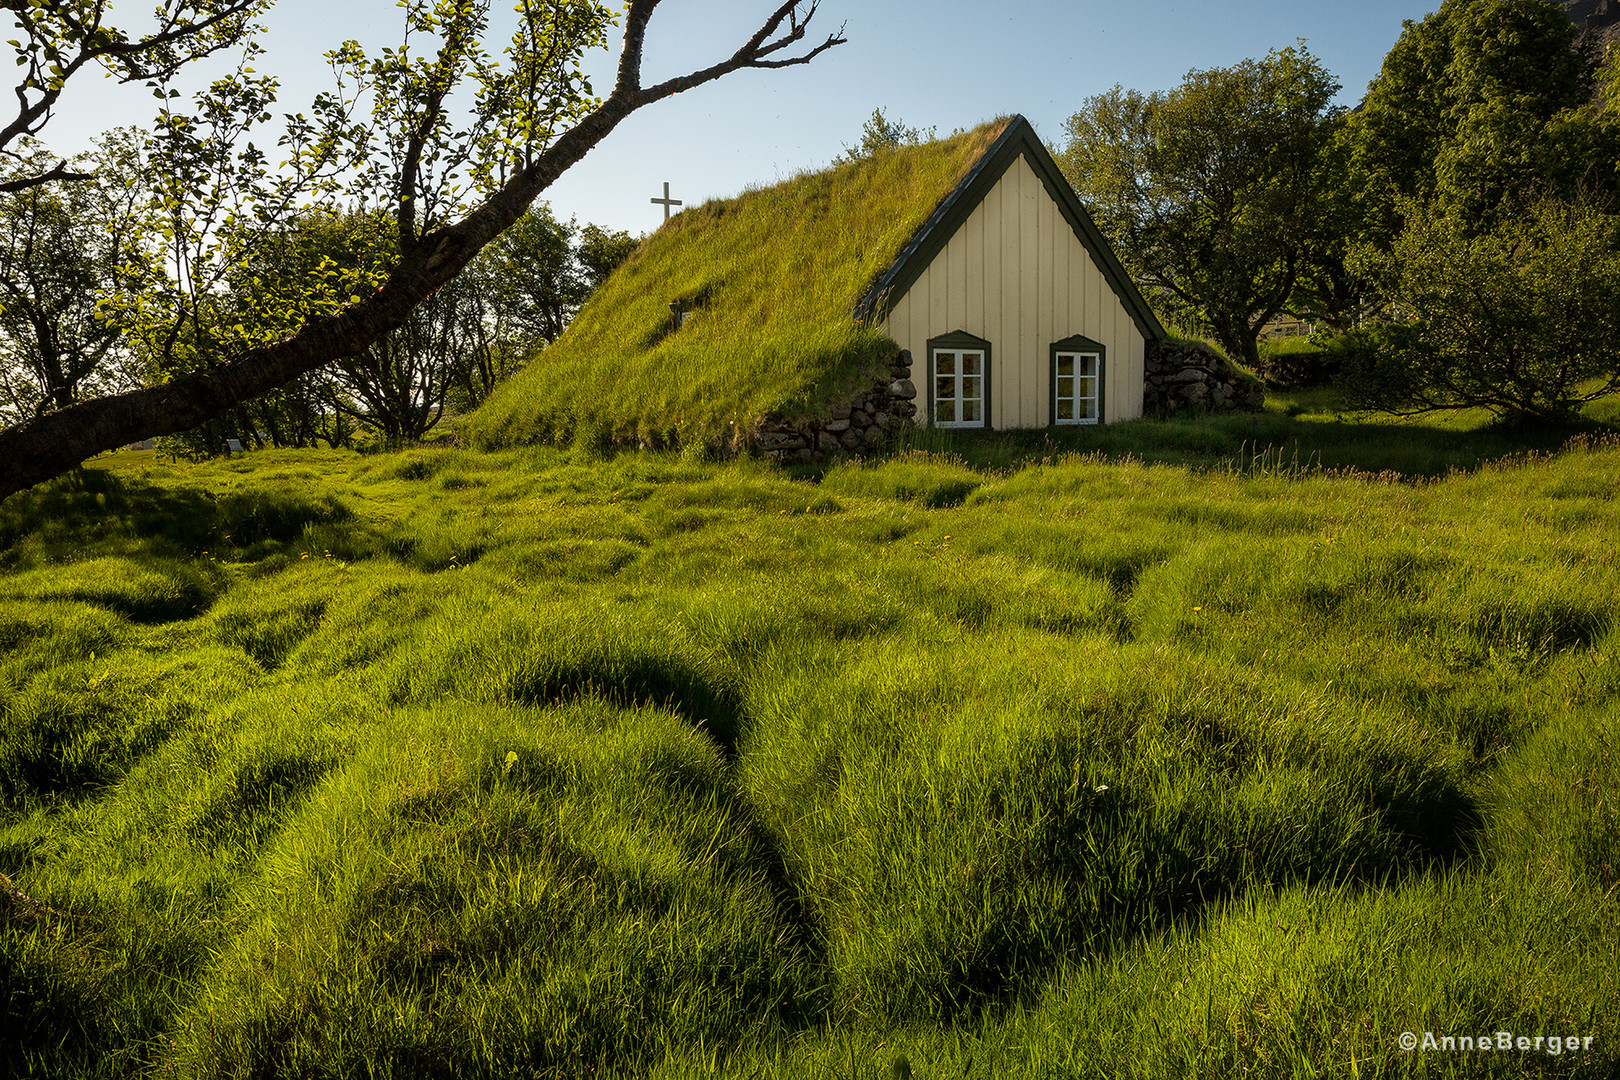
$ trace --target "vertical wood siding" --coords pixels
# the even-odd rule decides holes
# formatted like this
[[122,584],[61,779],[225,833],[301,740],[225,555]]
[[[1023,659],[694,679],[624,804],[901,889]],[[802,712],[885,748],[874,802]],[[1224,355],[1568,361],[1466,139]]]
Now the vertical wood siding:
[[925,422],[927,340],[959,329],[990,341],[992,353],[990,423],[997,429],[1044,427],[1050,422],[1050,344],[1079,333],[1107,347],[1105,422],[1141,416],[1145,340],[1025,158],[1019,157],[914,284],[893,306],[884,327],[889,335],[913,354],[920,422]]

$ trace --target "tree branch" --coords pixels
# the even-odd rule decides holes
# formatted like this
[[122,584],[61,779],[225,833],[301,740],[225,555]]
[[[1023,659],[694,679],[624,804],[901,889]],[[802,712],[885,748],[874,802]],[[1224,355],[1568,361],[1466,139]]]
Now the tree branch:
[[416,196],[423,152],[443,114],[445,98],[453,88],[455,72],[466,44],[462,39],[463,29],[458,26],[444,42],[438,53],[431,84],[428,88],[421,117],[409,136],[396,192],[399,252],[403,255],[416,247],[419,239],[416,232],[418,213]]
[[[771,69],[806,64],[822,53],[847,41],[841,36],[843,28],[809,51],[798,56],[780,60],[766,60],[769,56],[802,40],[810,22],[819,8],[819,0],[811,0],[808,10],[802,19],[797,15],[802,0],[788,0],[779,7],[753,36],[728,59],[705,69],[666,81],[636,94],[637,106],[699,86],[731,72],[747,68]],[[784,19],[789,22],[788,32],[774,42],[769,39],[780,29]],[[648,9],[656,5],[657,0],[648,0]]]
[[[173,73],[174,67],[166,65],[148,69],[136,68],[129,59],[174,43],[196,38],[224,20],[247,14],[256,6],[258,0],[237,0],[232,5],[197,23],[185,23],[132,42],[122,41],[106,46],[91,55],[113,55],[126,62],[126,73],[119,81],[127,82],[142,78],[154,78]],[[231,46],[234,41],[226,37],[202,54],[188,54],[185,63]]]
[[33,188],[59,180],[70,181],[80,181],[93,179],[96,174],[69,171],[65,159],[45,173],[34,176],[11,180],[0,183],[0,194],[10,194]]
[[[237,32],[226,32],[210,43],[203,36],[223,22],[248,16],[264,6],[267,0],[228,0],[213,14],[197,22],[182,21],[176,12],[169,14],[156,32],[131,42],[116,30],[103,30],[101,20],[107,0],[97,0],[89,25],[78,23],[58,5],[47,5],[42,8],[45,20],[54,16],[77,34],[78,52],[55,61],[60,69],[54,83],[42,79],[38,52],[18,61],[26,65],[30,74],[14,89],[18,104],[17,116],[0,129],[0,151],[19,137],[35,135],[46,125],[66,83],[85,66],[95,60],[109,67],[117,66],[119,83],[167,78],[184,65],[238,44],[251,28],[243,25]],[[43,29],[34,9],[22,4],[4,4],[30,42],[50,44],[52,35]],[[23,186],[1,190],[16,190],[56,180],[83,180],[87,175],[65,173],[57,176],[33,178],[10,182]],[[141,61],[174,45],[189,46],[155,64],[143,65]],[[39,93],[37,100],[28,100],[31,88]],[[31,55],[19,48],[19,58]]]
[[614,97],[633,95],[640,87],[640,69],[642,63],[646,25],[660,0],[632,0],[627,9],[621,57],[613,93]]
[[[797,1],[783,4],[730,60],[646,90],[638,89],[646,25],[659,0],[630,0],[617,82],[613,93],[462,220],[430,232],[401,257],[380,290],[332,315],[314,320],[283,341],[239,351],[215,367],[154,386],[76,404],[0,430],[0,499],[67,471],[92,456],[138,439],[186,431],[248,400],[338,360],[358,355],[407,320],[413,310],[466,265],[478,251],[518,220],[540,194],[639,107],[746,67],[777,67],[806,62],[845,40],[836,35],[801,57],[761,64],[761,59],[802,38],[817,3],[800,19]],[[790,19],[790,31],[775,43],[769,39]]]

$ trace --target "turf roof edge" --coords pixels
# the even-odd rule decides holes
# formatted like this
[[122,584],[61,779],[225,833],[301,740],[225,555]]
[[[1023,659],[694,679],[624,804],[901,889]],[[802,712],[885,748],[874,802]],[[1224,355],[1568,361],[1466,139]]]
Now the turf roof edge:
[[880,320],[916,281],[1016,160],[1025,157],[1079,240],[1086,249],[1146,340],[1163,341],[1168,335],[1027,119],[1015,114],[1001,135],[979,158],[856,305],[855,318]]

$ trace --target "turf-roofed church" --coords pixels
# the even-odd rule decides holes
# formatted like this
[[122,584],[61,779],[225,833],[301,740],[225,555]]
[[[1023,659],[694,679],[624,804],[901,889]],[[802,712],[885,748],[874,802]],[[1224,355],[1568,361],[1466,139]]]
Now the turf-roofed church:
[[585,306],[565,334],[463,424],[474,444],[492,446],[592,435],[648,443],[695,440],[782,456],[871,448],[906,423],[950,429],[1012,429],[1104,423],[1141,416],[1145,346],[1165,333],[1027,120],[1013,116],[937,142],[905,147],[687,210],[650,237]]

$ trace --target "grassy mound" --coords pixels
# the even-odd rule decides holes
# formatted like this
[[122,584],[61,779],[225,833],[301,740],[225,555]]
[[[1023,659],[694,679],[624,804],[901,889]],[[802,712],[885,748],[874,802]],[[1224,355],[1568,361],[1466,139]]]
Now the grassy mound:
[[[72,477],[0,505],[0,1069],[15,1077],[682,1077],[1192,1075],[1611,1076],[1620,1060],[1607,1035],[1620,1020],[1616,786],[1620,781],[1620,447],[1591,441],[1425,481],[1303,470],[1190,468],[1067,453],[997,470],[923,452],[828,471],[818,485],[747,460],[717,466],[656,454],[418,451],[387,457],[305,452]],[[1597,1039],[1572,1053],[1401,1053],[1400,1032],[1499,1032]]]
[[[459,426],[463,440],[482,448],[585,439],[719,441],[767,412],[807,413],[871,377],[895,346],[880,331],[854,321],[854,306],[1006,125],[1000,121],[943,140],[892,152],[684,211],[649,238],[584,307],[563,336]],[[676,330],[670,304],[679,301],[694,305],[684,325]]]

